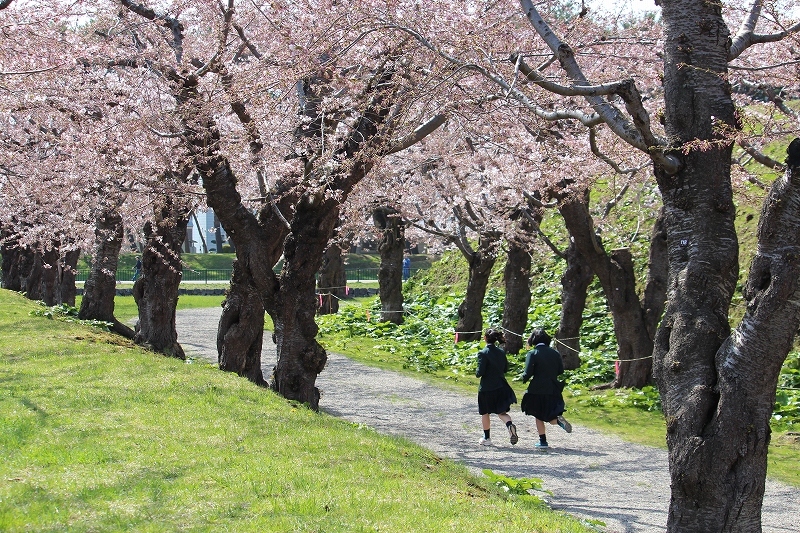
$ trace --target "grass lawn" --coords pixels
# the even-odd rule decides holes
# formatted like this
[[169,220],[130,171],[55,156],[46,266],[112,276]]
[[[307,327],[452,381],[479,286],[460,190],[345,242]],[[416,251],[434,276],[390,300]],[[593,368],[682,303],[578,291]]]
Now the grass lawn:
[[594,529],[546,508],[533,497],[508,493],[463,468],[405,440],[380,435],[372,430],[297,406],[241,378],[208,365],[167,358],[143,350],[115,337],[79,324],[29,316],[37,305],[12,292],[0,290],[0,455],[0,532],[164,532],[187,531],[277,532],[296,531],[357,532],[438,532],[495,531],[588,532]]

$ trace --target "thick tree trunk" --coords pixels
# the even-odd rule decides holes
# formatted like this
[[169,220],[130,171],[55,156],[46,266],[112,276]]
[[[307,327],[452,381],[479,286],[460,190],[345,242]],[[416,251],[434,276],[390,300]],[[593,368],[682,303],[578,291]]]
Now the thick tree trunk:
[[647,331],[643,310],[636,291],[636,282],[630,250],[624,249],[613,250],[610,255],[606,252],[594,230],[591,216],[588,210],[588,195],[585,193],[579,197],[572,196],[564,199],[559,208],[569,232],[576,246],[598,278],[604,291],[613,319],[618,348],[619,370],[614,385],[618,387],[643,387],[652,380],[652,364],[653,342]]
[[338,222],[339,210],[337,200],[323,199],[323,195],[311,193],[300,203],[291,224],[291,231],[284,244],[284,264],[280,276],[280,293],[270,314],[275,322],[275,341],[278,347],[278,359],[270,386],[284,397],[306,403],[314,410],[318,409],[320,394],[315,384],[317,375],[323,370],[327,361],[327,355],[324,349],[316,340],[318,328],[314,319],[317,303],[315,292],[315,275],[321,264],[323,254]]
[[525,347],[528,312],[531,301],[531,266],[530,241],[526,238],[510,238],[508,242],[507,260],[504,272],[505,296],[503,314],[503,327],[505,331],[505,343],[504,348],[507,353],[517,354]]
[[[730,335],[728,313],[738,276],[738,247],[730,175],[732,140],[720,134],[741,128],[726,79],[730,36],[718,4],[681,0],[666,0],[661,4],[665,33],[664,59],[665,133],[675,144],[673,155],[683,163],[680,172],[669,176],[656,164],[655,171],[664,202],[669,258],[668,304],[655,338],[655,372],[667,425],[671,486],[668,532],[737,532],[759,533],[770,435],[769,418],[774,404],[777,376],[798,328],[799,229],[798,155],[790,155],[788,179],[777,180],[764,204],[759,229],[759,245],[744,292],[748,305],[746,315],[734,334]],[[703,150],[686,143],[703,144]]]
[[11,239],[4,244],[3,253],[3,288],[19,292],[22,292],[26,290],[29,272],[34,263],[34,253],[28,248],[19,244],[17,239]]
[[496,261],[496,241],[485,236],[481,236],[478,250],[466,257],[469,265],[468,281],[465,298],[458,308],[458,320],[456,328],[457,341],[466,341],[481,340],[483,331],[483,321],[482,308],[492,269]]
[[669,271],[669,262],[667,246],[667,237],[664,216],[664,210],[662,207],[651,231],[648,267],[648,278],[644,292],[643,305],[646,328],[651,339],[655,339],[656,332],[662,316],[666,302]]
[[38,301],[42,300],[42,285],[43,263],[41,255],[38,251],[29,251],[21,256],[20,267],[20,271],[23,277],[23,289],[27,298],[31,300]]
[[84,293],[78,315],[80,319],[105,321],[112,324],[112,331],[130,339],[134,338],[134,331],[117,320],[114,315],[116,288],[116,276],[118,265],[119,253],[121,249],[124,235],[122,216],[114,210],[107,210],[97,216],[95,224],[95,236],[90,273],[84,285]]
[[264,320],[264,305],[248,269],[243,268],[243,262],[237,259],[233,264],[233,271],[230,288],[222,304],[224,311],[219,322],[217,338],[218,362],[220,369],[236,373],[261,386],[267,386],[261,367],[261,352],[263,344]]
[[180,252],[185,239],[189,213],[184,207],[176,205],[171,198],[165,197],[165,205],[156,208],[154,220],[145,223],[144,232],[147,242],[142,257],[142,276],[134,283],[133,296],[139,308],[139,317],[134,340],[138,344],[169,356],[185,359],[184,351],[177,341],[177,332],[175,322],[175,315],[178,298],[178,290],[182,274]]
[[382,206],[373,210],[373,223],[381,235],[378,249],[381,260],[379,271],[379,293],[381,304],[381,321],[397,324],[403,324],[402,266],[405,240],[405,225],[397,210],[391,207]]
[[[212,117],[207,114],[197,90],[197,78],[181,78],[178,96],[186,129],[184,139],[195,166],[202,177],[209,205],[220,219],[235,247],[241,270],[251,273],[240,281],[259,293],[275,324],[274,338],[278,349],[278,358],[271,387],[287,398],[306,403],[313,409],[318,409],[319,392],[315,385],[316,376],[324,367],[327,357],[324,350],[315,340],[317,328],[314,318],[317,306],[315,276],[338,219],[339,205],[371,168],[370,158],[360,159],[359,155],[364,143],[374,138],[389,112],[384,100],[391,93],[388,89],[393,70],[387,69],[383,76],[377,77],[370,86],[374,93],[370,104],[363,110],[351,136],[345,139],[336,156],[346,162],[347,172],[332,175],[324,190],[305,191],[300,198],[294,185],[301,176],[288,176],[279,182],[278,203],[270,193],[270,203],[263,208],[257,217],[243,205],[236,187],[236,179],[227,160],[218,152],[219,132]],[[313,118],[311,126],[298,128],[298,135],[315,136],[319,131],[322,116]],[[279,280],[271,270],[281,253],[281,244],[285,261]],[[313,99],[304,93],[305,114],[315,115]],[[219,325],[218,339],[227,340],[225,328],[235,321]],[[236,319],[256,320],[255,313],[236,313]],[[233,306],[250,300],[246,298],[228,299]],[[226,305],[222,315],[235,312]],[[286,219],[293,206],[294,214],[290,222]],[[340,194],[325,198],[331,190]],[[233,101],[232,108],[243,104]],[[309,89],[307,82],[302,90]]]
[[51,306],[59,304],[60,291],[58,271],[59,251],[55,242],[53,247],[37,254],[41,260],[41,270],[40,291],[41,299],[46,305]]
[[0,240],[0,258],[2,258],[2,288],[9,290],[20,292],[22,291],[22,278],[20,270],[20,260],[24,250],[20,247],[18,236],[11,230],[5,229],[2,233],[2,240]]
[[335,238],[324,251],[323,256],[322,265],[320,269],[318,286],[320,297],[320,302],[318,310],[318,314],[334,314],[338,313],[340,300],[346,297],[346,285],[347,281],[341,243]]
[[77,291],[76,284],[77,264],[81,253],[80,249],[73,249],[65,252],[58,262],[59,277],[58,281],[59,287],[59,302],[74,307],[76,302]]
[[564,368],[570,370],[579,368],[581,364],[580,351],[580,332],[582,324],[588,289],[594,277],[594,272],[580,252],[574,242],[570,242],[565,254],[566,268],[561,280],[562,287],[561,296],[561,313],[559,327],[555,337],[554,346],[562,356]]

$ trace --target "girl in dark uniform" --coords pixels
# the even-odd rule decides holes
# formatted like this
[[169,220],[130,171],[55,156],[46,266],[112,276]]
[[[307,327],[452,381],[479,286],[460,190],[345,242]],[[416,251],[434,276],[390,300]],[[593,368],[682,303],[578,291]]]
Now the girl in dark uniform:
[[480,445],[491,446],[490,431],[490,414],[497,414],[507,427],[512,445],[518,443],[518,437],[516,427],[508,413],[512,404],[517,402],[516,395],[506,380],[504,375],[508,370],[508,363],[505,351],[497,345],[504,342],[502,330],[486,329],[485,336],[486,346],[477,355],[477,365],[476,376],[481,378],[478,393],[478,406],[481,417],[484,435],[479,442]]
[[559,426],[570,434],[573,426],[562,416],[565,409],[565,405],[562,394],[563,384],[557,378],[564,370],[562,358],[559,352],[549,346],[551,339],[544,329],[539,328],[534,330],[528,340],[528,345],[533,348],[526,355],[526,362],[522,382],[531,381],[521,403],[521,410],[527,414],[536,417],[536,425],[539,435],[540,442],[535,446],[544,449],[548,448],[545,422]]

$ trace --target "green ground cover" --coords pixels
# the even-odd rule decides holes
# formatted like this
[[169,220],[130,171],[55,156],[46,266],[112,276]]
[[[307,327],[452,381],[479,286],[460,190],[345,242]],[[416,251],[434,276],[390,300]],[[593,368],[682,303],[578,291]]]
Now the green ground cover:
[[[463,280],[453,272],[466,272],[466,266],[457,254],[446,255],[427,272],[408,280],[404,286],[406,316],[403,325],[379,322],[380,304],[377,297],[346,301],[339,314],[318,317],[321,343],[328,349],[374,366],[414,374],[428,380],[474,393],[479,382],[474,376],[477,352],[482,345],[478,342],[454,342],[457,309],[463,298]],[[618,435],[628,441],[665,448],[665,429],[658,390],[652,386],[631,390],[598,390],[597,386],[613,381],[616,347],[612,321],[606,309],[601,289],[596,284],[591,288],[581,333],[581,368],[565,373],[568,418],[582,425]],[[783,366],[772,422],[773,436],[770,446],[768,476],[800,487],[800,351],[793,351]],[[539,265],[534,273],[532,286],[533,294],[528,323],[555,331],[559,321],[560,268],[554,260]],[[502,324],[503,292],[498,288],[499,278],[495,276],[495,283],[487,293],[483,314],[485,327]],[[510,356],[512,385],[520,398],[525,387],[519,380],[524,364],[524,353]],[[496,271],[502,272],[502,265],[497,265]]]
[[188,531],[282,532],[289,531],[364,532],[426,532],[503,531],[586,532],[594,529],[546,508],[533,496],[515,490],[528,482],[476,477],[463,468],[405,440],[379,435],[371,429],[299,407],[234,375],[197,362],[166,358],[143,350],[107,333],[81,324],[30,315],[42,307],[14,293],[0,290],[0,455],[0,530],[6,532],[161,532]]

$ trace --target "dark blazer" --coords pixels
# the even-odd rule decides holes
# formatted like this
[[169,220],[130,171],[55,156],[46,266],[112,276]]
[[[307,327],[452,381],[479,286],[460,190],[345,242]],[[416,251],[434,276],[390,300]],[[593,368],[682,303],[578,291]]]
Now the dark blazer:
[[478,391],[483,392],[491,391],[499,389],[508,383],[503,375],[508,371],[508,361],[504,350],[494,345],[488,345],[477,353],[478,364],[476,372],[476,377],[480,377],[481,379]]
[[526,354],[526,358],[525,369],[522,378],[523,383],[530,379],[527,391],[533,394],[560,394],[563,387],[556,377],[564,373],[563,361],[559,352],[552,348],[544,344],[539,344]]

